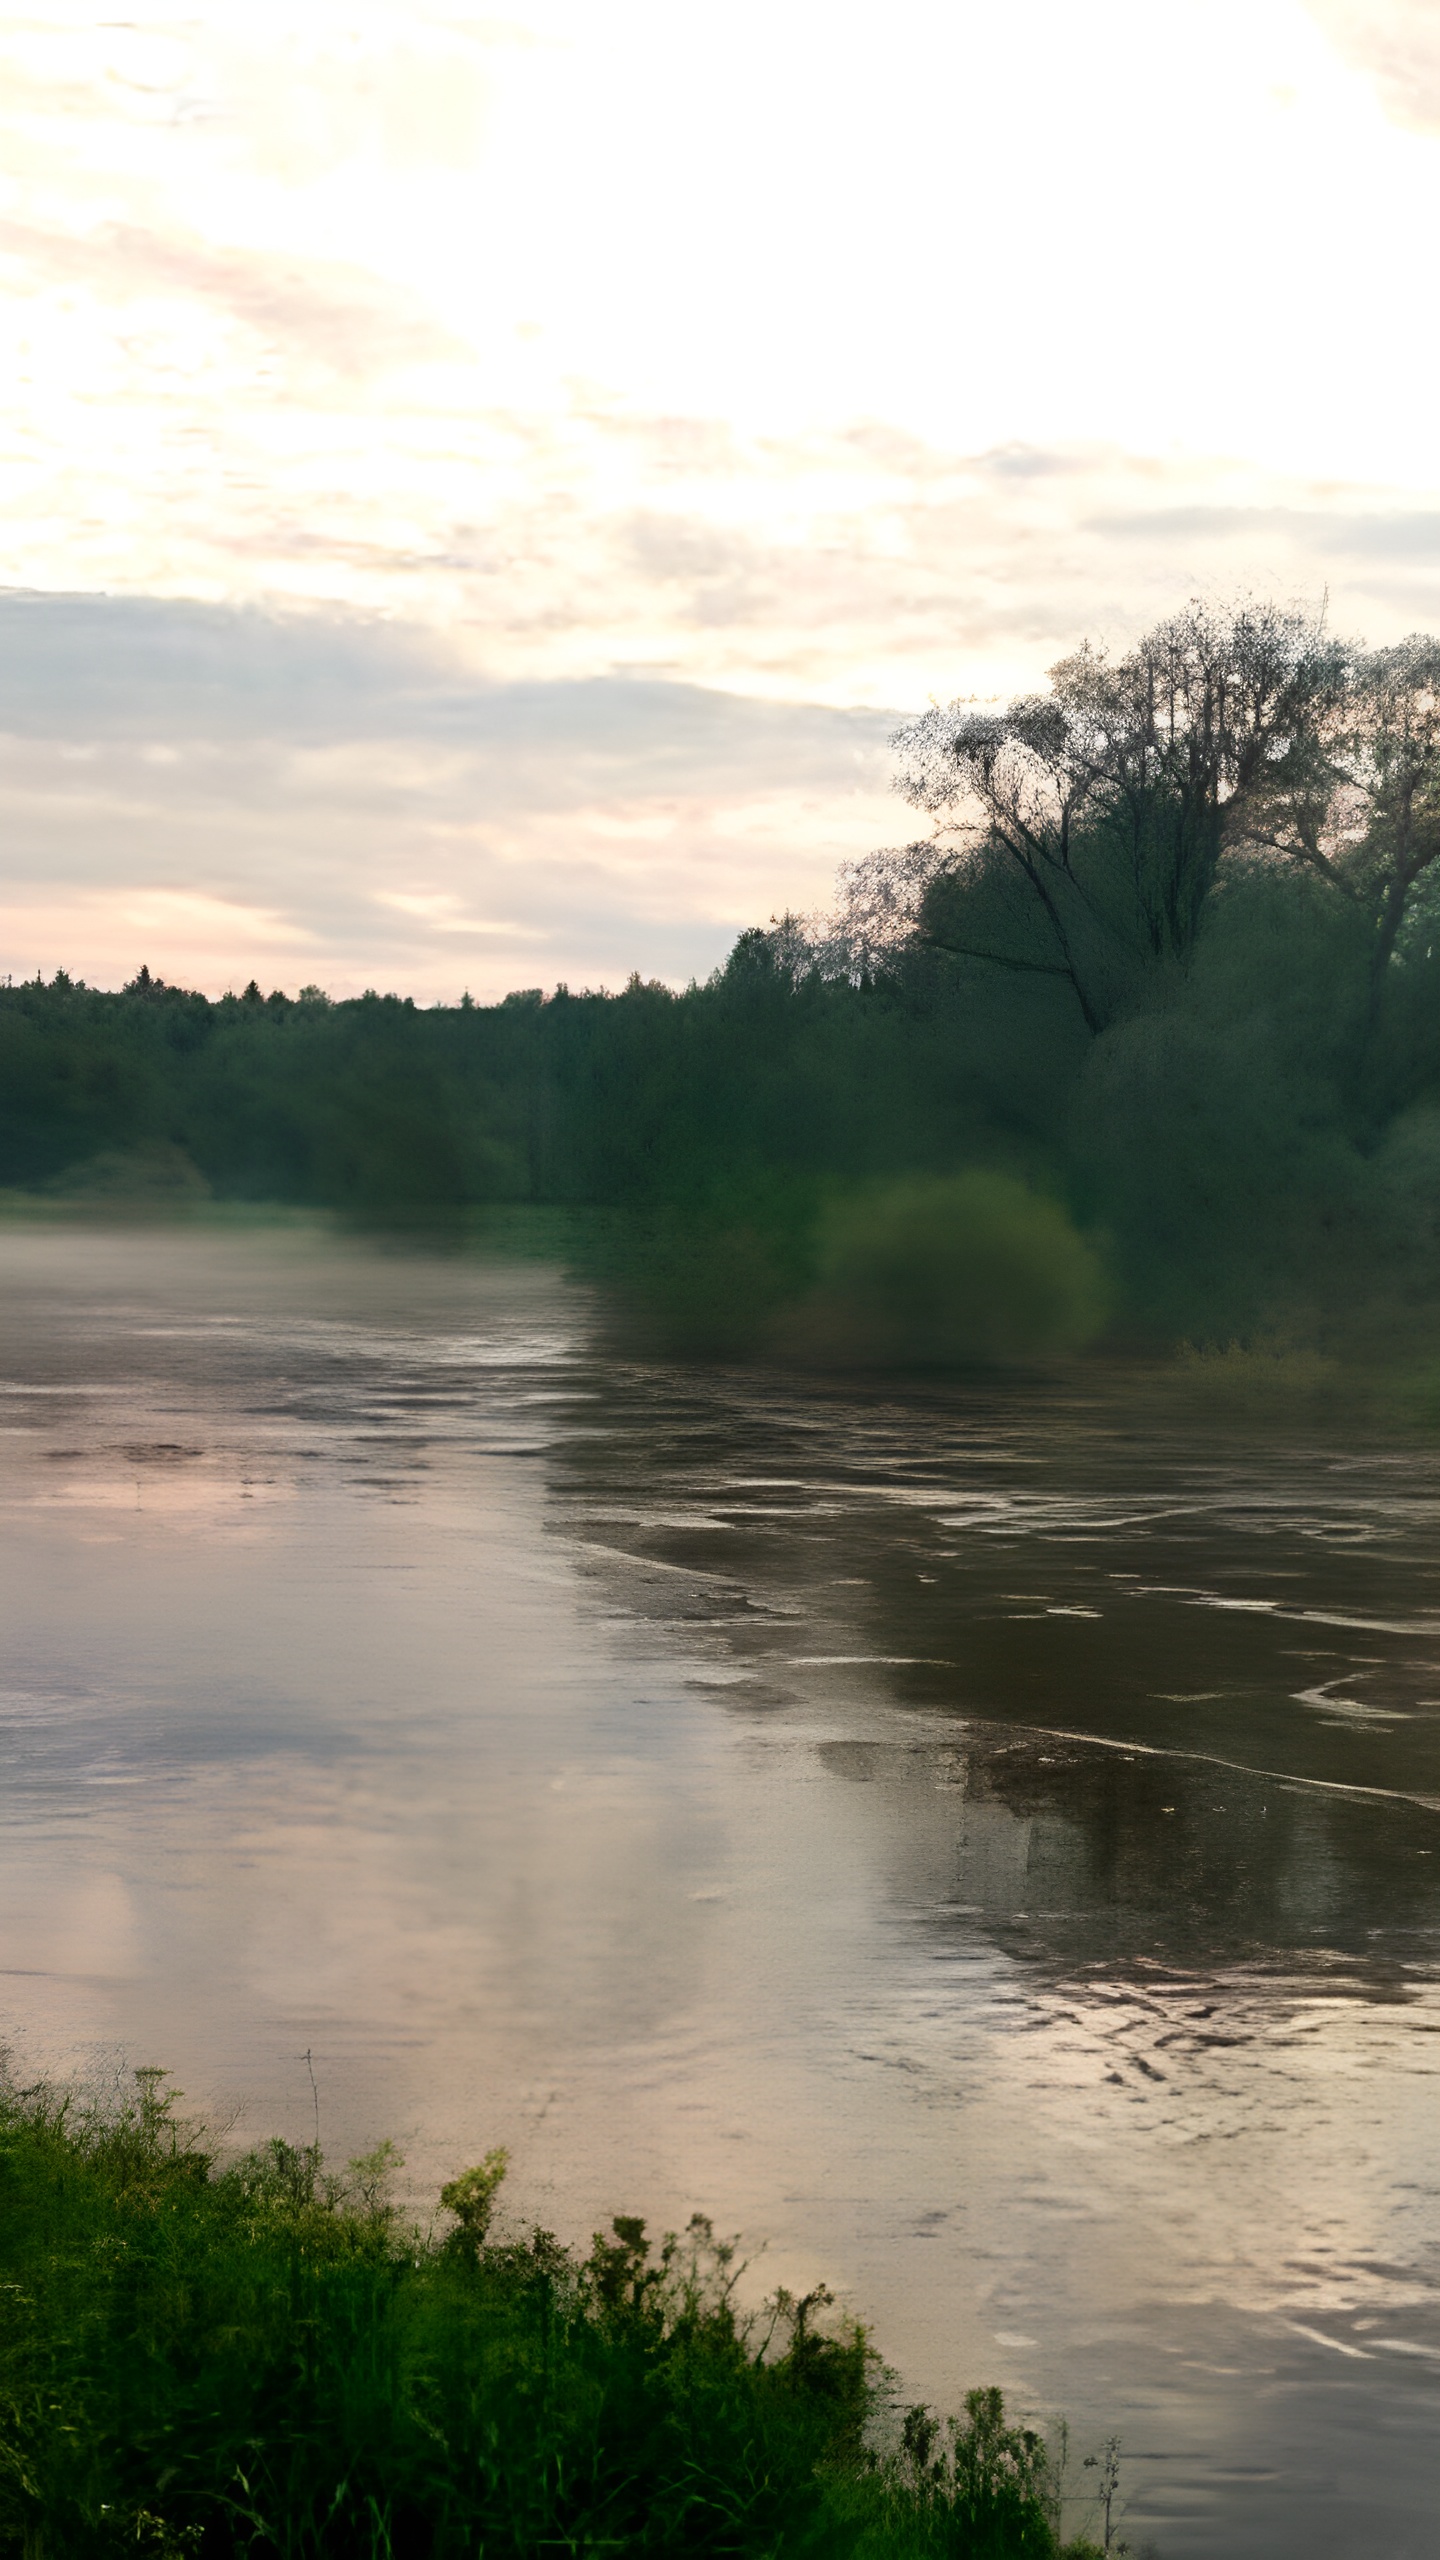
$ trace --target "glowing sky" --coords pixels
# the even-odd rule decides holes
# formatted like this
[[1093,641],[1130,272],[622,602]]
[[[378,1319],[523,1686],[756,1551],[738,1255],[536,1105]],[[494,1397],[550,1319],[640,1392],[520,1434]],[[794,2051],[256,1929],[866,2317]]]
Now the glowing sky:
[[1330,599],[1335,623],[1381,639],[1440,620],[1440,492],[1433,242],[1440,205],[1440,13],[1431,0],[595,0],[450,1],[226,0],[116,17],[50,0],[0,15],[0,356],[0,972],[66,967],[110,983],[147,964],[196,984],[391,985],[427,998],[706,971],[744,923],[823,900],[838,861],[895,837],[883,736],[926,699],[1027,684],[1087,630],[1119,639],[1200,587]]

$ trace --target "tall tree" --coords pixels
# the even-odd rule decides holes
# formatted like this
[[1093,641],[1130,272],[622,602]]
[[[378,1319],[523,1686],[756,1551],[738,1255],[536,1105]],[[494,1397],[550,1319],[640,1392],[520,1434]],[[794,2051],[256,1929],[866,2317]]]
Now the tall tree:
[[932,710],[896,734],[898,792],[933,821],[930,839],[852,867],[847,885],[850,925],[857,936],[907,936],[1009,969],[1055,976],[1070,986],[1089,1029],[1099,1031],[1154,970],[1189,960],[1224,850],[1253,834],[1252,811],[1297,810],[1323,789],[1324,743],[1349,690],[1350,655],[1314,617],[1253,604],[1225,612],[1197,603],[1159,625],[1118,661],[1089,643],[1051,670],[1051,691],[992,713],[963,702]]
[[1303,760],[1265,774],[1246,811],[1248,835],[1257,848],[1301,863],[1365,913],[1370,926],[1370,1014],[1373,1023],[1416,887],[1440,860],[1440,640],[1416,633],[1386,650],[1351,653],[1343,685],[1324,707]]

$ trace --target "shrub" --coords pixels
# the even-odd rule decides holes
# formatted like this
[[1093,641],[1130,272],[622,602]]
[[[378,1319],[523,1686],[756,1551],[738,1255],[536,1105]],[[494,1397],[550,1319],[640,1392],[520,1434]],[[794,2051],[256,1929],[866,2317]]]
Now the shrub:
[[974,1169],[953,1177],[910,1179],[836,1203],[826,1217],[820,1248],[821,1286],[807,1313],[813,1344],[822,1353],[883,1365],[982,1366],[1040,1360],[1079,1350],[1098,1334],[1106,1314],[1106,1291],[1100,1259],[1060,1205],[1005,1174]]

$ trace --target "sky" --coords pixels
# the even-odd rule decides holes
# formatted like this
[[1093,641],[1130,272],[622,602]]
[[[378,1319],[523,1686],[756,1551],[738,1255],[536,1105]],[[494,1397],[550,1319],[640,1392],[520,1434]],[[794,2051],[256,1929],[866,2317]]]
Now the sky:
[[1440,446],[1433,244],[1440,203],[1440,7],[1435,0],[647,0],[230,0],[114,13],[48,0],[0,14],[0,975],[69,972],[118,985],[141,965],[188,984],[394,988],[422,1000],[707,974],[745,925],[825,905],[838,864],[897,838],[886,738],[929,701],[1029,689],[1086,634],[1117,646],[1196,592],[1328,604],[1334,626],[1379,642],[1440,623]]

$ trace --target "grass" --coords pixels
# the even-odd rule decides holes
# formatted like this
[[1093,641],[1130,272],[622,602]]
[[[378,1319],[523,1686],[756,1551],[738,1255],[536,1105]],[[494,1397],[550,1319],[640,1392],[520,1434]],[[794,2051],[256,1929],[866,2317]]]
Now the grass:
[[977,2392],[948,2427],[913,2409],[897,2432],[887,2377],[863,2328],[833,2316],[829,2295],[775,2296],[758,2315],[737,2307],[738,2260],[703,2219],[653,2245],[640,2221],[620,2215],[583,2256],[542,2231],[496,2239],[490,2226],[506,2159],[496,2152],[443,2189],[441,2227],[422,2235],[385,2202],[390,2146],[331,2178],[318,2152],[276,2141],[226,2166],[176,2114],[161,2073],[141,2072],[131,2095],[104,2107],[49,2089],[0,2088],[0,2553],[38,2560],[252,2554],[323,2560],[518,2560],[518,2554],[753,2555],[758,2559],[1058,2560],[1055,2481],[1043,2441],[1008,2422],[999,2392]]

